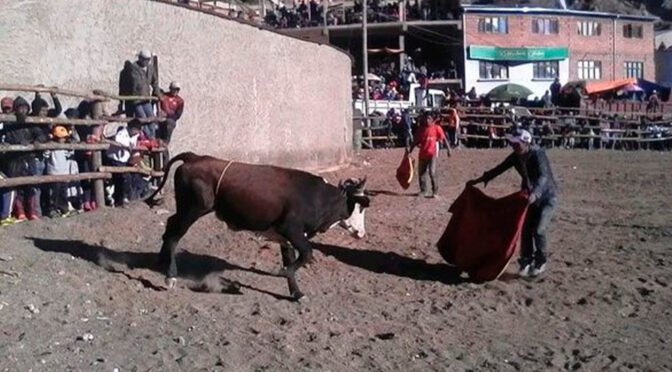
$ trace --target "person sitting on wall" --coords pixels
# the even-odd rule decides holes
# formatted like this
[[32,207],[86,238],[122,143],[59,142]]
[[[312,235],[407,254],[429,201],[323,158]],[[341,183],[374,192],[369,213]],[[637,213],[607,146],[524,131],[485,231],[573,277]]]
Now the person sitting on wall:
[[[119,95],[124,96],[157,96],[161,94],[158,85],[158,81],[155,72],[150,66],[151,54],[148,50],[143,50],[138,53],[136,62],[126,61],[119,77]],[[128,101],[121,101],[118,108],[118,113],[125,111],[126,117],[143,118],[155,117],[151,100],[130,100]],[[156,123],[146,123],[141,130],[150,138],[156,138]]]

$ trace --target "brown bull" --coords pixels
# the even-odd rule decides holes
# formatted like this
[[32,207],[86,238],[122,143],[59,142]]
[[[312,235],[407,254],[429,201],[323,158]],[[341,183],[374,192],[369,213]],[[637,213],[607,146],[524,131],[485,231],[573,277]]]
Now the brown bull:
[[[178,161],[184,161],[175,171],[174,180],[176,212],[168,219],[159,256],[160,263],[166,267],[167,283],[171,288],[175,283],[177,275],[175,252],[178,243],[193,223],[203,216],[212,212],[233,231],[245,230],[258,233],[270,240],[280,243],[283,262],[279,275],[287,278],[290,294],[296,300],[303,297],[295,278],[295,272],[312,258],[312,247],[309,240],[317,234],[328,230],[337,224],[346,229],[356,238],[364,237],[364,211],[370,201],[363,191],[365,180],[349,180],[336,186],[330,185],[322,178],[302,171],[265,165],[256,165],[223,160],[208,156],[201,156],[188,152],[173,157],[165,167],[165,175],[160,186],[146,201],[150,205],[154,204],[154,198],[165,185],[171,166]],[[299,254],[295,260],[295,248]]]

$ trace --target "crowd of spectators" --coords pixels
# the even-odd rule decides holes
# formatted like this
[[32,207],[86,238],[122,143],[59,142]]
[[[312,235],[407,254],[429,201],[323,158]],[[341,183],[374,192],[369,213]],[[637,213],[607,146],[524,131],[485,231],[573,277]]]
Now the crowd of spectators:
[[[322,2],[311,0],[307,3],[303,0],[294,8],[288,8],[283,5],[267,13],[263,19],[266,24],[276,28],[298,28],[322,26],[324,23]],[[434,2],[427,0],[416,0],[407,2],[406,9],[406,17],[407,21],[420,20],[439,20],[458,19],[458,13],[459,7],[450,7],[444,2]],[[399,2],[395,1],[367,0],[367,23],[395,22],[400,20],[400,11]],[[355,1],[353,7],[336,7],[328,11],[326,21],[327,25],[340,25],[361,23],[363,19],[363,1]]]
[[[126,61],[119,80],[119,94],[123,96],[156,97],[122,101],[114,114],[108,115],[101,99],[87,99],[64,111],[59,96],[51,91],[51,105],[41,93],[35,93],[31,104],[22,96],[1,98],[2,114],[14,115],[14,120],[0,123],[0,143],[8,145],[29,145],[43,143],[65,144],[72,143],[110,143],[103,160],[105,166],[135,166],[146,168],[144,155],[146,150],[167,146],[184,108],[184,100],[179,96],[180,86],[177,82],[171,82],[168,92],[161,91],[150,63],[151,55],[148,51],[140,51],[135,62]],[[73,213],[91,211],[98,208],[93,192],[92,181],[58,182],[42,185],[34,185],[0,189],[0,223],[4,225],[27,220],[36,220],[42,216],[53,217],[67,217]],[[78,151],[59,148],[45,151],[0,152],[0,178],[71,175],[82,173],[95,172],[92,151]],[[126,206],[131,200],[139,198],[151,190],[150,179],[139,173],[115,173],[108,185],[108,204],[114,206]],[[108,119],[111,123],[104,126],[66,125],[49,125],[30,123],[29,117],[59,118],[64,116],[68,119]],[[114,119],[125,117],[128,124],[122,125]]]
[[[396,62],[385,62],[375,65],[369,69],[369,71],[373,80],[369,80],[370,87],[369,92],[369,99],[376,100],[383,100],[396,101],[409,99],[411,93],[411,86],[417,84],[421,87],[427,89],[431,80],[442,79],[457,78],[457,72],[455,64],[451,59],[446,69],[428,70],[427,65],[422,63],[418,68],[413,59],[409,57],[405,62],[404,67],[400,72],[397,66]],[[353,99],[363,99],[365,94],[363,79],[358,79],[353,86]]]

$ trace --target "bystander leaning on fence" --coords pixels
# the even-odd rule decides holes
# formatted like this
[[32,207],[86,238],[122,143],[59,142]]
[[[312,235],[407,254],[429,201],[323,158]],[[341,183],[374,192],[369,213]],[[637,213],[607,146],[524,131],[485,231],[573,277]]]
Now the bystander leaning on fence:
[[[10,189],[0,189],[0,227],[15,222],[11,215],[14,201],[14,192]],[[0,105],[3,114],[11,114],[13,107],[13,99],[9,97],[5,97],[0,100]],[[5,163],[4,154],[0,153],[0,180],[8,177],[3,173],[3,169],[5,169]],[[3,133],[4,124],[0,122],[0,144],[5,142]]]
[[[47,160],[46,169],[47,175],[68,175],[77,173],[77,164],[74,158],[74,150],[52,150],[47,152]],[[48,207],[47,212],[49,217],[52,218],[60,216],[65,217],[69,216],[69,210],[68,189],[73,186],[78,189],[78,185],[72,185],[64,181],[63,183],[55,183],[50,185],[48,199]],[[51,136],[54,141],[58,143],[64,143],[68,142],[72,139],[70,131],[64,126],[57,125],[52,128]]]
[[[44,131],[36,125],[32,124],[26,124],[25,120],[31,107],[24,98],[19,96],[14,101],[13,108],[17,121],[14,123],[6,123],[0,136],[4,135],[5,142],[9,144],[26,145],[30,145],[34,143],[43,143],[47,141],[47,137]],[[32,176],[36,174],[36,152],[18,152],[6,154],[3,161],[5,169],[3,169],[4,173],[9,177],[17,177]],[[14,204],[14,214],[18,220],[22,220],[29,219],[34,220],[39,218],[37,207],[37,189],[33,186],[21,186],[16,189],[16,196]]]
[[[119,127],[110,147],[107,151],[107,163],[111,166],[127,166],[131,156],[131,151],[137,144],[141,129],[141,124],[138,120],[134,120],[128,123],[128,127]],[[128,206],[131,192],[131,178],[129,174],[125,173],[118,173],[113,175],[114,193],[114,202],[116,206]]]

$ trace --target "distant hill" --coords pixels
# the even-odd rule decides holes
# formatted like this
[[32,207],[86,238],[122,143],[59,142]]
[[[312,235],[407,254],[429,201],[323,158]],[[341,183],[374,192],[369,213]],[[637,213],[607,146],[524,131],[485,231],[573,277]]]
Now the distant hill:
[[[657,16],[664,20],[672,21],[672,0],[565,0],[567,8],[579,10],[590,10],[614,13],[637,15],[650,15]],[[551,8],[560,8],[560,0],[520,0],[516,1],[508,0],[473,0],[471,1],[463,1],[462,4],[475,4],[505,6],[535,6]]]

